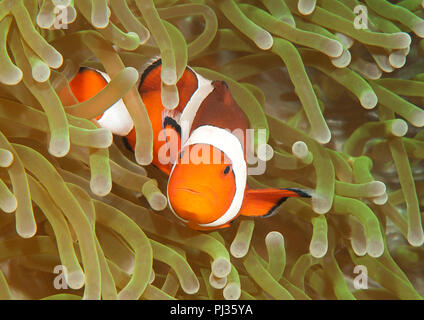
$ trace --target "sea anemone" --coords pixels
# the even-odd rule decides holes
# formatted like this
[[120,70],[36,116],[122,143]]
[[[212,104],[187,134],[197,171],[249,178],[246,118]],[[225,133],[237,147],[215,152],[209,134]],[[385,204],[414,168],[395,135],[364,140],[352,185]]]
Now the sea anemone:
[[[0,299],[422,299],[424,294],[424,253],[423,248],[424,166],[424,93],[424,0],[85,0],[0,0],[0,292]],[[177,107],[179,99],[176,84],[188,65],[209,80],[226,80],[232,95],[248,117],[252,129],[266,129],[265,141],[256,135],[255,150],[267,146],[266,173],[247,178],[252,187],[295,187],[313,191],[312,199],[288,199],[275,214],[268,218],[240,218],[228,228],[209,232],[195,231],[179,223],[166,206],[166,176],[152,165],[153,130],[137,86],[142,69],[156,58],[161,57],[162,103],[168,110]],[[122,140],[91,120],[122,98],[133,120],[137,141],[134,152],[127,150]],[[106,72],[113,79],[101,92],[85,102],[77,102],[68,84],[83,65]]]

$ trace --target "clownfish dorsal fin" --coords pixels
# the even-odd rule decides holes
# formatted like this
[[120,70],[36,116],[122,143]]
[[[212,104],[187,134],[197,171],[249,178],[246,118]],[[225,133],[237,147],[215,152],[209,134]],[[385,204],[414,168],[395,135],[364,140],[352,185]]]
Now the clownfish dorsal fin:
[[287,198],[292,197],[305,197],[310,198],[311,196],[306,192],[302,190],[293,188],[289,188],[281,189],[277,188],[257,189],[253,189],[247,188],[242,206],[240,210],[240,214],[246,216],[260,216],[265,217],[273,215],[275,211]]
[[[201,126],[206,125],[214,126],[227,129],[233,132],[234,131],[246,132],[249,127],[249,121],[242,109],[233,98],[229,88],[225,81],[217,80],[212,82],[213,90],[205,97],[200,106],[193,121],[192,130]],[[242,145],[246,145],[243,141]],[[238,136],[239,139],[242,138]]]
[[221,92],[221,93],[223,97],[223,104],[227,106],[232,106],[234,103],[234,101],[231,95],[228,85],[225,81],[221,80],[222,81],[218,81],[214,82],[214,85],[217,90],[217,91]]
[[148,66],[141,75],[139,89],[140,92],[145,92],[159,90],[161,89],[161,59],[158,59],[152,63],[148,65]]
[[[161,59],[151,62],[145,69],[142,73],[140,80],[139,87],[139,92],[141,93],[144,103],[148,105],[149,101],[144,101],[146,97],[143,95],[147,93],[160,92],[162,87],[161,82],[161,74],[162,68]],[[197,75],[191,68],[187,67],[183,73],[177,83],[178,94],[179,98],[179,105],[174,109],[181,113],[192,96],[198,88],[198,80]],[[149,105],[145,107],[149,110]],[[157,103],[155,106],[150,107],[157,107]]]

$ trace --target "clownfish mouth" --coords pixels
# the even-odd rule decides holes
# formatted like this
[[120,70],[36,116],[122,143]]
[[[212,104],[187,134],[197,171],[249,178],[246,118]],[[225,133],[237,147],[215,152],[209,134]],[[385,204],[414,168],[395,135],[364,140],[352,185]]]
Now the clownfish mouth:
[[202,193],[198,191],[191,188],[177,188],[177,190],[180,190],[195,194],[200,194]]
[[217,214],[216,206],[217,194],[209,186],[198,186],[194,187],[184,186],[175,188],[169,192],[169,198],[170,204],[175,212],[180,218],[197,223],[208,223],[216,219],[215,215]]
[[218,196],[218,194],[213,189],[208,186],[203,185],[199,185],[194,188],[186,186],[182,187],[179,187],[175,188],[175,191],[181,191],[200,196],[202,195],[208,198],[213,202]]

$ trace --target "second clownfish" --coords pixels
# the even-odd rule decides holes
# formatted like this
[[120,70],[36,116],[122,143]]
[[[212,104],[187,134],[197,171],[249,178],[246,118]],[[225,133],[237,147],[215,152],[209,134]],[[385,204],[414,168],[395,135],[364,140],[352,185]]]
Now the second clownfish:
[[[139,92],[146,108],[152,125],[154,139],[153,146],[153,164],[169,176],[167,191],[169,207],[176,217],[191,228],[204,230],[228,227],[237,216],[270,216],[289,197],[311,197],[308,193],[299,189],[290,188],[280,189],[276,188],[252,189],[247,184],[247,171],[246,152],[248,143],[247,138],[234,133],[236,129],[240,132],[245,132],[250,127],[247,117],[232,97],[229,89],[225,82],[207,80],[188,66],[178,82],[179,105],[173,110],[168,110],[161,104],[161,60],[157,60],[148,66],[142,74],[139,85]],[[100,126],[107,128],[117,135],[124,136],[131,148],[135,147],[135,135],[133,122],[122,100],[119,100],[96,119]],[[81,102],[90,98],[99,92],[111,80],[106,74],[90,68],[82,68],[69,84],[76,98]]]

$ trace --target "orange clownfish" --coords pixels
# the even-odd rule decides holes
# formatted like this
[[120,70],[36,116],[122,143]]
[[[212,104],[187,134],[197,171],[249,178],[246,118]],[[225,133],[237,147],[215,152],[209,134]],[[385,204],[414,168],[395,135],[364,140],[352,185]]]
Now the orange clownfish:
[[[139,84],[139,92],[146,108],[152,125],[154,137],[153,148],[153,164],[169,176],[167,191],[169,207],[176,217],[191,228],[205,230],[228,227],[238,215],[253,216],[270,216],[280,204],[289,197],[311,197],[308,193],[302,190],[293,188],[279,189],[275,188],[253,189],[247,185],[247,169],[246,154],[248,138],[235,132],[245,132],[250,127],[247,117],[232,97],[229,89],[224,81],[212,81],[202,77],[188,66],[178,82],[179,104],[174,110],[168,110],[161,104],[161,60],[159,59],[148,66],[142,74]],[[124,136],[128,145],[133,149],[135,145],[135,134],[132,120],[122,100],[119,100],[96,119],[98,123],[118,135]],[[110,79],[106,74],[92,69],[83,68],[69,84],[78,101],[89,99],[104,87]]]

